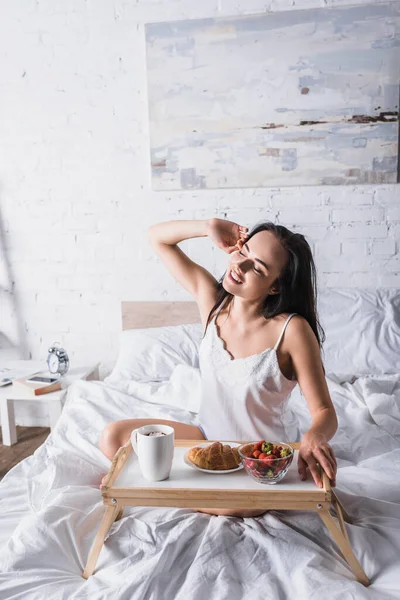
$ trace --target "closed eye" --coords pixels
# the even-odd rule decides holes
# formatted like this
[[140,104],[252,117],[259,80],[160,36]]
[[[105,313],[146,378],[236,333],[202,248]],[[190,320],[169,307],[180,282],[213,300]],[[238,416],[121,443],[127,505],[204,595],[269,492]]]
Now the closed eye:
[[[253,269],[255,273],[259,274],[257,275],[262,275],[263,273],[259,270],[254,267]],[[243,256],[246,256],[240,251],[239,250],[239,254]]]

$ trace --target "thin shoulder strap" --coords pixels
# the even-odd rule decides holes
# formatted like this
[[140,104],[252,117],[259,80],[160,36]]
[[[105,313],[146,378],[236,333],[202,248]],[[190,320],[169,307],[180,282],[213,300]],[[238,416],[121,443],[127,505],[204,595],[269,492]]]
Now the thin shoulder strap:
[[285,323],[283,327],[280,335],[274,347],[274,348],[276,351],[282,338],[285,330],[292,316],[296,315],[298,313],[294,313],[290,314]]

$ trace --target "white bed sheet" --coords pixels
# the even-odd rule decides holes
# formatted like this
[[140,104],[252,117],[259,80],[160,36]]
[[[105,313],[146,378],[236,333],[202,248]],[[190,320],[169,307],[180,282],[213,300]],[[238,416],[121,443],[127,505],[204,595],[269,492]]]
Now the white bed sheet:
[[[191,509],[138,507],[126,508],[122,519],[113,525],[99,558],[95,574],[86,581],[80,576],[104,512],[98,485],[111,463],[99,451],[98,443],[101,431],[108,422],[123,418],[153,417],[196,423],[196,412],[183,409],[185,398],[172,398],[161,384],[137,383],[134,395],[126,394],[102,382],[76,382],[70,387],[63,413],[54,431],[38,450],[11,470],[0,484],[0,600],[113,599],[236,600],[245,598],[283,600],[295,597],[306,600],[322,596],[326,600],[368,599],[399,600],[400,590],[400,375],[380,375],[342,384],[332,376],[328,377],[329,389],[339,417],[339,430],[331,442],[338,459],[337,493],[355,522],[347,526],[353,550],[373,584],[367,589],[357,582],[317,514],[295,511],[272,511],[256,518],[218,517],[195,512]],[[297,387],[290,400],[290,407],[300,421],[298,435],[307,428],[310,413]]]

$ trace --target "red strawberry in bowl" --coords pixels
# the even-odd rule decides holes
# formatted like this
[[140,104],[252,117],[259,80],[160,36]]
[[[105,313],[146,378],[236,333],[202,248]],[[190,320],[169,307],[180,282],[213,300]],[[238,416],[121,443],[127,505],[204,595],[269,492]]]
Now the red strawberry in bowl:
[[288,444],[282,442],[276,443],[264,440],[243,444],[237,448],[247,474],[252,477],[259,483],[275,484],[279,482],[286,474],[294,456],[294,449]]

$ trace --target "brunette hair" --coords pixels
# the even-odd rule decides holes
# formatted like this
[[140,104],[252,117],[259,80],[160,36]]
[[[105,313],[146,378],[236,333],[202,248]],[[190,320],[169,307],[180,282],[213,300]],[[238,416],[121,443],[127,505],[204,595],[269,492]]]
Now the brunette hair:
[[[284,226],[275,224],[269,221],[265,221],[256,225],[251,231],[246,241],[247,242],[256,234],[262,231],[271,231],[277,238],[290,255],[286,265],[275,282],[279,291],[275,294],[265,296],[263,307],[263,314],[266,319],[272,318],[282,313],[297,313],[306,319],[313,331],[321,348],[325,338],[325,333],[318,319],[317,308],[317,282],[315,265],[311,249],[304,235],[292,232]],[[217,299],[209,314],[206,325],[206,330],[214,314],[224,301],[226,307],[231,303],[233,295],[226,291],[222,284],[225,273],[218,282],[218,292]]]

